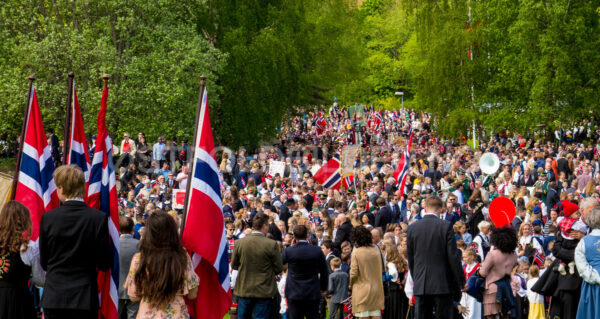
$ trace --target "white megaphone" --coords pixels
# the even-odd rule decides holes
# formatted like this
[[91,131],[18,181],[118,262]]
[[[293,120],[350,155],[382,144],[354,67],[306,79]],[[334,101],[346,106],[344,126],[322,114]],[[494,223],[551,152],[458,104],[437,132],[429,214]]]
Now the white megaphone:
[[492,175],[496,173],[500,167],[500,162],[498,157],[496,154],[488,152],[489,153],[484,153],[481,157],[479,161],[479,165],[483,173],[490,175]]

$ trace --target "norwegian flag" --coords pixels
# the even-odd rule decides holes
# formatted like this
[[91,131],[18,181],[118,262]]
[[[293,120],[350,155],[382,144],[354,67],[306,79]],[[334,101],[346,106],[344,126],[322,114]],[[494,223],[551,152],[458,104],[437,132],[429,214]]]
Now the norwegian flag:
[[332,188],[336,189],[340,187],[341,177],[340,171],[341,165],[340,158],[339,154],[335,154],[333,158],[328,161],[327,164],[322,166],[316,173],[312,178],[326,188]]
[[322,112],[318,112],[318,114],[315,114],[314,122],[317,130],[317,134],[320,135],[325,131],[327,127],[327,123],[324,117]]
[[281,189],[283,194],[287,194],[288,190],[288,186],[283,182],[281,184]]
[[349,189],[350,187],[354,185],[354,175],[347,175],[349,176],[345,176],[342,180],[342,185],[345,189]]
[[31,240],[37,241],[39,234],[39,229],[42,215],[47,211],[58,207],[59,201],[53,176],[55,168],[51,153],[51,146],[48,144],[43,125],[35,88],[32,88],[26,115],[24,119],[25,125],[24,140],[22,146],[22,155],[20,163],[18,163],[19,175],[15,193],[14,199],[25,205],[29,210],[32,223]]
[[200,279],[197,298],[193,301],[188,302],[188,309],[193,318],[208,318],[221,319],[229,309],[232,301],[230,281],[228,249],[223,216],[221,195],[218,178],[219,169],[215,157],[215,151],[212,130],[210,123],[206,89],[202,93],[202,100],[199,120],[195,138],[195,147],[192,170],[191,188],[188,196],[187,209],[185,213],[184,227],[182,235],[182,242],[186,249],[192,253],[192,260],[194,268]]
[[541,267],[544,263],[545,262],[545,258],[543,254],[540,254],[536,249],[536,252],[533,258],[533,262],[537,264],[537,265]]
[[87,203],[91,207],[99,210],[105,213],[108,219],[109,235],[110,245],[113,256],[113,263],[110,269],[106,272],[98,271],[98,282],[100,302],[100,318],[105,319],[117,319],[119,273],[119,253],[120,247],[118,227],[119,223],[118,206],[118,198],[116,188],[116,179],[113,158],[113,145],[108,133],[106,126],[106,119],[108,92],[108,86],[102,91],[101,106],[97,120],[98,133],[97,134],[97,144],[95,148],[90,174]]
[[377,111],[373,113],[373,123],[374,125],[373,130],[375,133],[379,133],[380,130],[383,122],[383,117],[380,111]]
[[413,136],[412,126],[409,130],[409,140],[407,144],[406,148],[400,160],[397,168],[393,174],[397,184],[397,186],[400,192],[400,197],[404,196],[405,185],[410,163],[410,150],[412,142]]
[[83,122],[77,96],[75,88],[74,84],[72,95],[73,97],[71,106],[71,117],[70,121],[71,125],[70,130],[67,155],[66,162],[68,164],[74,164],[80,167],[84,172],[86,183],[86,195],[88,190],[91,167],[88,144],[86,140]]

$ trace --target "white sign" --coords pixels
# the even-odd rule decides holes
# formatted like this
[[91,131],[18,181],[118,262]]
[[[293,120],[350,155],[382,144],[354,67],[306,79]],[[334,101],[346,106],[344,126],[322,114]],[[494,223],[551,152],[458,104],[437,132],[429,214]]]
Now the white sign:
[[277,161],[271,160],[269,164],[269,175],[273,176],[274,178],[277,173],[280,177],[284,177],[284,175],[286,163],[282,161]]

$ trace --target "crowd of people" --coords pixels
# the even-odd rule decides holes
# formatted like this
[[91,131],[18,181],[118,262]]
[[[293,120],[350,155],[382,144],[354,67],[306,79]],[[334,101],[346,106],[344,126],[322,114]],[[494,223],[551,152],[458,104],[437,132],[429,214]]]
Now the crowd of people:
[[[408,110],[381,111],[360,106],[340,107],[336,103],[326,111],[302,112],[283,127],[277,140],[254,151],[221,149],[216,155],[219,166],[224,219],[229,248],[233,301],[230,315],[245,318],[336,318],[495,318],[592,318],[600,316],[599,238],[600,218],[600,130],[595,119],[579,122],[571,129],[561,129],[536,139],[507,131],[480,136],[478,145],[468,146],[465,138],[446,140],[439,138],[434,129],[441,118]],[[193,149],[185,140],[159,138],[151,145],[141,131],[134,140],[127,132],[116,145],[121,237],[119,304],[122,318],[187,318],[184,298],[194,298],[198,280],[176,234],[182,222],[182,210],[176,193],[187,188]],[[361,144],[361,150],[354,160],[351,183],[341,181],[327,189],[312,177],[347,145]],[[6,256],[14,267],[26,269],[27,241],[21,236],[27,228],[26,222],[17,228],[0,217],[0,256]],[[505,227],[495,227],[489,213],[490,203],[497,197],[508,197],[516,207],[515,218]],[[408,143],[411,147],[406,183],[401,190],[394,175]],[[483,173],[478,161],[484,153],[495,153],[499,159],[499,169],[493,174]],[[271,176],[269,168],[271,161],[285,161],[284,173]],[[13,278],[0,266],[0,299],[7,295],[2,283]],[[5,205],[1,216],[14,215],[12,205]],[[19,280],[27,287],[24,270]],[[56,157],[60,157],[60,144],[52,140],[57,146]],[[19,291],[24,301],[29,291]],[[20,251],[23,264],[15,260]]]

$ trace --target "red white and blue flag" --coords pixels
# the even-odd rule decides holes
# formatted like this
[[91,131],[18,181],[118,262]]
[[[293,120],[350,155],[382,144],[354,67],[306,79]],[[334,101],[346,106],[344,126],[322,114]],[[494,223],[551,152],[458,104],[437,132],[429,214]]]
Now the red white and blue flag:
[[86,140],[84,127],[75,87],[73,84],[71,111],[71,116],[70,123],[71,123],[67,155],[66,162],[68,164],[74,164],[80,167],[84,172],[86,183],[86,195],[89,185],[89,180],[91,169],[91,164],[88,145]]
[[533,262],[539,266],[541,267],[544,263],[545,262],[545,258],[543,254],[540,254],[536,249],[536,252],[533,258]]
[[410,166],[410,150],[412,142],[413,136],[413,131],[411,126],[409,132],[409,140],[407,144],[406,148],[399,161],[397,169],[393,173],[395,179],[399,190],[399,197],[402,197],[404,194],[406,179],[408,175],[408,171]]
[[317,130],[318,135],[320,135],[326,130],[327,126],[327,122],[324,117],[322,112],[318,112],[318,114],[315,114],[315,118],[314,119]]
[[20,202],[26,206],[29,210],[32,224],[31,240],[36,241],[39,235],[39,229],[42,215],[47,211],[58,207],[59,201],[53,176],[55,167],[51,153],[51,146],[48,144],[41,116],[35,88],[33,88],[31,94],[26,116],[24,120],[26,122],[25,126],[24,139],[22,146],[22,156],[19,168],[19,174],[17,186],[15,192],[15,200]]
[[343,186],[345,189],[349,189],[353,184],[354,186],[354,175],[346,175],[342,180]]
[[182,242],[186,249],[192,253],[192,260],[194,268],[200,279],[197,298],[193,301],[188,302],[188,309],[193,318],[208,318],[221,319],[229,309],[232,300],[230,282],[228,248],[222,209],[222,202],[218,176],[219,169],[216,161],[213,135],[209,117],[209,113],[206,89],[202,94],[202,101],[197,131],[192,171],[191,189],[189,194],[184,228],[182,234]]
[[98,283],[100,302],[100,308],[99,313],[101,319],[117,319],[119,273],[119,251],[120,247],[118,227],[118,200],[116,188],[116,179],[113,158],[113,145],[108,133],[106,126],[106,116],[107,108],[108,88],[104,88],[102,93],[101,106],[98,116],[97,123],[98,128],[97,139],[97,143],[93,157],[90,174],[87,203],[91,207],[99,210],[105,213],[108,219],[109,236],[111,251],[113,255],[113,263],[110,269],[106,272],[98,271]]
[[313,179],[319,183],[324,187],[328,189],[331,188],[337,189],[340,185],[342,179],[340,171],[341,163],[339,154],[335,154],[333,158],[331,159],[317,171],[313,177]]

